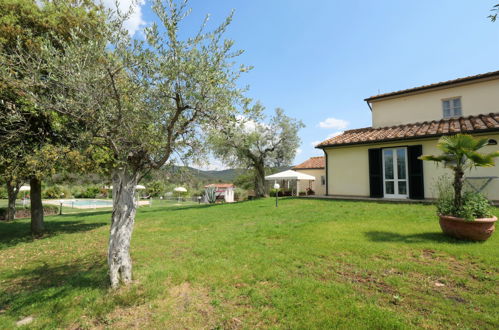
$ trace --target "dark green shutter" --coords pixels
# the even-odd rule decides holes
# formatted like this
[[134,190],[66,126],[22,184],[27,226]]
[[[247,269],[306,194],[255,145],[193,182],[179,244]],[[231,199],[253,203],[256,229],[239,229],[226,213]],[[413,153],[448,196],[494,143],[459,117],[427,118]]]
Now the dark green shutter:
[[407,148],[408,152],[408,160],[409,182],[409,199],[424,199],[424,188],[423,165],[423,160],[418,159],[422,154],[422,145],[416,145],[414,146],[410,146]]
[[383,192],[382,161],[382,156],[381,149],[377,148],[368,150],[369,160],[369,175],[370,193],[370,197],[379,198],[384,196]]

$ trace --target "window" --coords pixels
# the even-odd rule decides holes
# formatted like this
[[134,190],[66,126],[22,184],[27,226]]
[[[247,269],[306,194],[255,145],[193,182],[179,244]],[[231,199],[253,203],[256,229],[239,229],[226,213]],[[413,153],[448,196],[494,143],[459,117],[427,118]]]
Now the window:
[[326,183],[325,176],[321,176],[321,185],[323,185],[323,187]]
[[459,97],[455,97],[457,98],[454,98],[442,100],[443,112],[443,117],[446,118],[461,116],[462,114],[461,98]]

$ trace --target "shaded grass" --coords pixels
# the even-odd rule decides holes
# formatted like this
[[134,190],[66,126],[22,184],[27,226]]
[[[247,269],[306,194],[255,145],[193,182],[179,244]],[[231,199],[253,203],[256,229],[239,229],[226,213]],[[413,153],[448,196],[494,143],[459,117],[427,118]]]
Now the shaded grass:
[[0,309],[0,327],[10,328],[23,316],[33,315],[35,327],[91,327],[224,328],[457,328],[495,328],[499,325],[497,295],[499,240],[496,235],[484,243],[461,242],[441,235],[433,206],[316,200],[283,199],[276,210],[272,198],[230,205],[198,206],[157,205],[139,209],[132,245],[135,283],[131,287],[112,292],[108,288],[105,264],[109,213],[101,212],[47,218],[50,235],[40,240],[23,239],[23,230],[29,230],[26,219],[0,225]]

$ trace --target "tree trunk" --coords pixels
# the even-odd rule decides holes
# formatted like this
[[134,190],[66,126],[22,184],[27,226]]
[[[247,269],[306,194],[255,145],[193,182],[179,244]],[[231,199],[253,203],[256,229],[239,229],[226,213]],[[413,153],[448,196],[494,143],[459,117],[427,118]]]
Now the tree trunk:
[[41,188],[41,181],[35,177],[30,178],[30,190],[31,212],[31,230],[32,234],[36,236],[40,236],[44,231],[44,218],[42,201]]
[[6,184],[7,188],[8,198],[8,205],[5,220],[9,221],[10,220],[14,220],[15,218],[16,209],[15,202],[17,198],[19,191],[20,187],[22,183],[9,179]]
[[265,195],[265,169],[263,164],[257,164],[255,167],[255,193],[256,197],[264,197]]
[[127,284],[131,282],[132,278],[132,263],[130,255],[130,246],[135,217],[136,212],[135,195],[137,180],[137,175],[130,173],[126,170],[121,169],[116,171],[113,175],[113,209],[109,242],[108,261],[110,280],[112,288],[117,288],[122,283]]
[[455,170],[454,177],[454,184],[453,182],[454,190],[454,207],[456,212],[458,212],[462,207],[462,191],[464,180],[464,173],[462,169],[459,168]]

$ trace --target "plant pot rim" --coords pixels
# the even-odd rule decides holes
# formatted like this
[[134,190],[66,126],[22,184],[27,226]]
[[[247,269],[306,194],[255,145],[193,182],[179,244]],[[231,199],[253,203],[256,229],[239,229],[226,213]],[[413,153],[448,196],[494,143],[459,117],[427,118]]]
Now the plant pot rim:
[[446,215],[441,215],[440,213],[439,217],[442,219],[450,220],[454,221],[470,223],[492,223],[497,221],[497,217],[495,216],[493,216],[489,218],[477,218],[473,220],[469,220],[462,218]]

